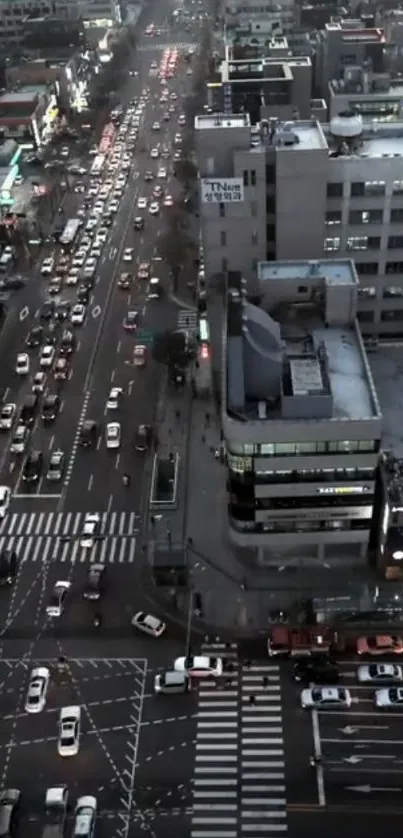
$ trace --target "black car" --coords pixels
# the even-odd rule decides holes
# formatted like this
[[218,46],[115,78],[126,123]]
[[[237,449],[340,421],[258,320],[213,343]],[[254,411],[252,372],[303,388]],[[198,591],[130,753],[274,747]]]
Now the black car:
[[27,427],[29,427],[34,423],[39,403],[38,395],[34,393],[27,396],[24,399],[20,414],[20,423]]
[[15,580],[18,569],[18,559],[17,554],[14,550],[4,549],[0,555],[0,586],[11,585]]
[[45,398],[42,405],[42,420],[45,422],[50,422],[55,421],[60,411],[60,397],[56,394],[48,394]]
[[140,231],[144,229],[144,218],[140,217],[135,217],[133,224],[134,228],[136,231]]
[[146,171],[144,175],[144,179],[146,182],[150,182],[154,180],[154,175],[152,171]]
[[52,300],[46,300],[43,305],[41,309],[40,314],[41,319],[46,321],[52,319],[55,311],[55,302]]
[[97,433],[97,423],[93,420],[85,420],[82,425],[80,431],[79,442],[80,446],[85,448],[94,447],[96,444],[98,434]]
[[69,315],[71,306],[69,302],[65,301],[61,301],[56,304],[55,311],[55,317],[57,321],[63,321],[67,319]]
[[26,339],[26,346],[30,348],[35,348],[41,345],[43,338],[43,334],[44,330],[42,326],[34,326],[30,331]]
[[6,278],[0,282],[0,290],[6,291],[9,290],[18,290],[25,287],[25,282],[23,278],[19,276],[11,276]]
[[337,682],[339,678],[339,672],[337,664],[327,655],[322,653],[299,659],[294,665],[293,670],[293,677],[296,682],[322,684],[333,684]]
[[104,592],[105,582],[105,565],[100,563],[94,563],[89,567],[85,587],[83,593],[83,598],[92,601],[98,601],[102,596]]
[[74,352],[76,345],[76,339],[74,334],[70,330],[66,330],[63,334],[61,340],[59,351],[59,353],[62,357],[66,357],[70,355]]
[[152,435],[152,431],[150,426],[142,424],[138,426],[138,428],[135,437],[135,441],[134,446],[136,451],[142,453],[148,450],[151,441]]
[[43,468],[43,454],[39,451],[32,451],[28,456],[23,467],[22,480],[28,483],[33,483],[38,481],[41,476]]
[[111,227],[114,222],[114,215],[108,213],[102,216],[102,222],[103,226],[107,227]]
[[78,286],[77,291],[77,301],[81,304],[88,305],[91,294],[91,289],[85,284],[83,283]]

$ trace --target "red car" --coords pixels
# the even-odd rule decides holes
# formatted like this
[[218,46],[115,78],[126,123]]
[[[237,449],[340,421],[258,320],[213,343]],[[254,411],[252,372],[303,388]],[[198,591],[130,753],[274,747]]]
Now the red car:
[[389,654],[398,655],[403,654],[403,638],[395,635],[374,635],[372,636],[360,637],[357,641],[357,653],[360,655],[366,654],[372,656],[377,656]]
[[126,315],[123,324],[123,328],[127,331],[134,331],[137,327],[138,315],[138,311],[129,311]]

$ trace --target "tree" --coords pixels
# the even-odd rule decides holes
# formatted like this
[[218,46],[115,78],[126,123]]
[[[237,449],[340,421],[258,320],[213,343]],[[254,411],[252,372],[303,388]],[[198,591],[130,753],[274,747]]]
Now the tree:
[[186,333],[179,331],[166,331],[154,337],[152,355],[153,353],[153,359],[159,363],[165,364],[171,368],[177,367],[183,369],[188,365],[191,357],[188,352]]
[[197,179],[198,171],[196,165],[190,160],[185,158],[175,163],[175,174],[176,178],[187,186],[189,182]]

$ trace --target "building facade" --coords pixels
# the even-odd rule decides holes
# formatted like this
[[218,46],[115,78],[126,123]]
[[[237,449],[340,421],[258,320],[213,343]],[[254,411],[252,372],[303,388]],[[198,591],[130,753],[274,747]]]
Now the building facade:
[[282,568],[320,563],[330,567],[342,564],[367,564],[373,513],[382,419],[359,327],[355,317],[359,282],[352,260],[327,260],[316,262],[302,261],[261,263],[258,268],[259,306],[250,303],[238,274],[229,274],[223,356],[222,428],[226,445],[228,468],[228,515],[230,540],[239,547],[255,549],[259,563]]
[[75,0],[18,0],[0,0],[0,45],[5,50],[7,55],[20,51],[23,45],[24,35],[24,20],[31,15],[35,17],[55,17],[66,21],[73,21],[81,18],[85,21],[101,21],[106,27],[122,22],[122,13],[120,3],[114,0]]

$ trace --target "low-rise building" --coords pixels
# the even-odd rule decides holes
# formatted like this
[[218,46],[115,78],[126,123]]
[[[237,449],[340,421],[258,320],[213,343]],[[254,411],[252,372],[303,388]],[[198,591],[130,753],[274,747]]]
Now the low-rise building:
[[329,82],[328,92],[329,120],[346,111],[351,111],[361,114],[364,120],[378,122],[403,121],[403,78],[393,78],[387,73],[374,73],[369,69],[351,66],[345,69],[343,77]]
[[228,518],[230,540],[239,547],[255,549],[259,564],[286,568],[311,564],[329,567],[340,565],[367,565],[371,531],[382,424],[381,413],[356,315],[359,282],[352,260],[327,260],[316,262],[302,260],[258,264],[259,305],[250,303],[239,275],[229,274],[223,357],[222,426],[227,452],[228,474]]
[[72,47],[47,50],[47,56],[40,52],[38,57],[27,58],[24,62],[9,62],[6,72],[7,83],[14,88],[30,85],[46,86],[52,96],[56,97],[56,106],[59,112],[68,112],[71,108],[80,110],[87,105],[86,95],[88,87],[88,83],[92,73],[92,67],[90,57],[85,51]]
[[0,139],[16,139],[18,142],[37,147],[41,145],[41,136],[52,111],[56,109],[56,98],[49,92],[47,88],[38,86],[34,88],[26,87],[14,93],[6,93],[0,96]]

